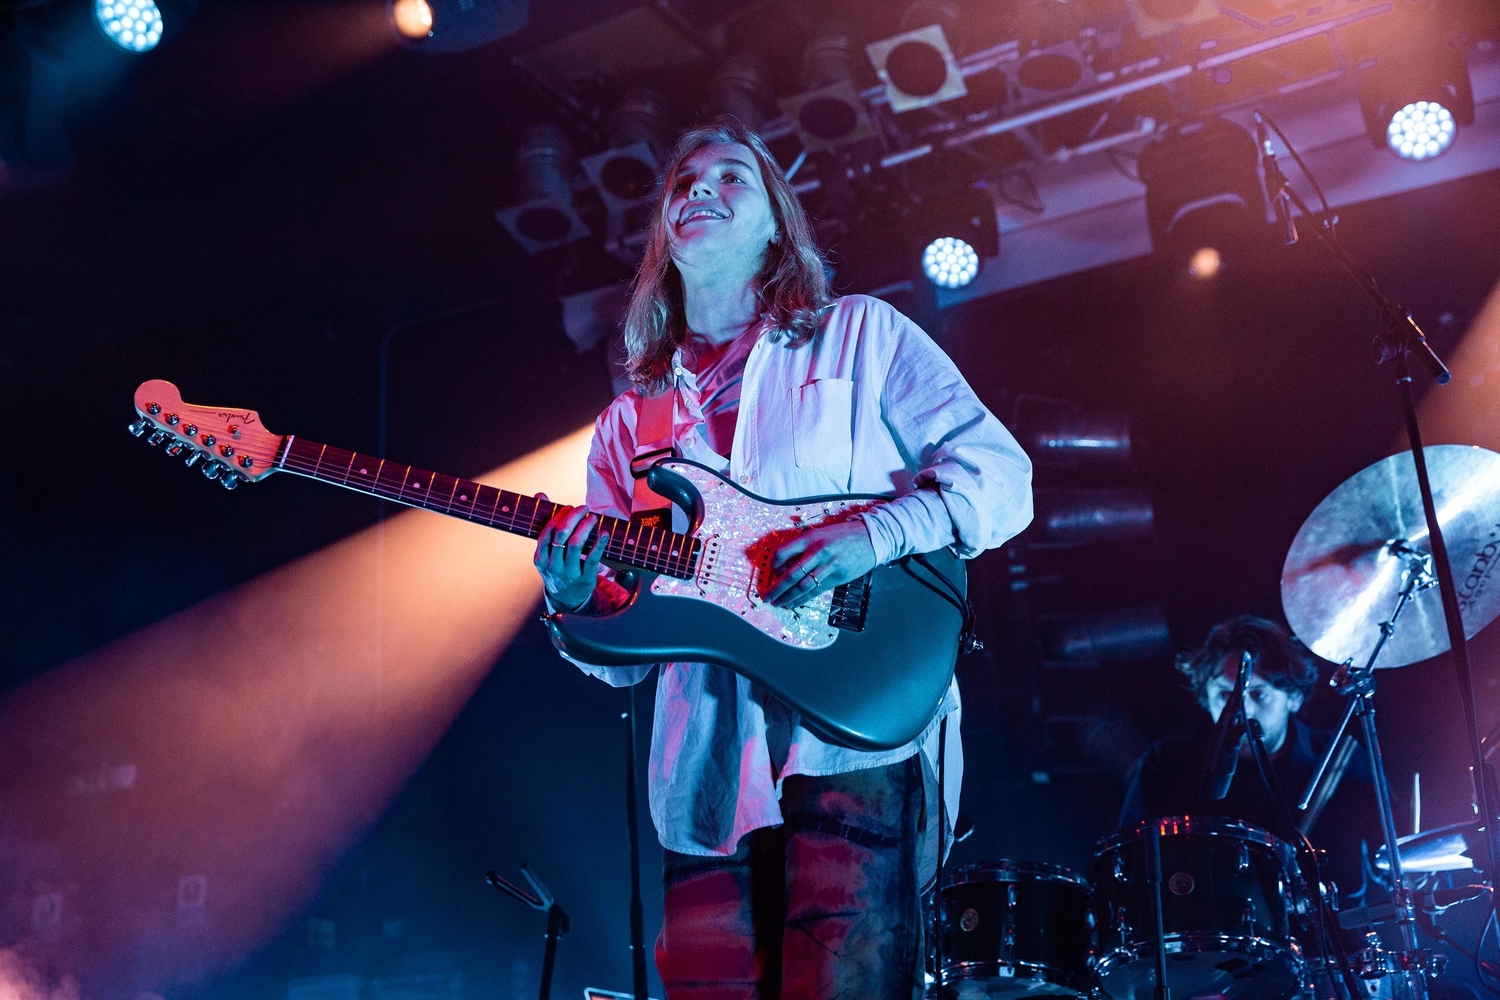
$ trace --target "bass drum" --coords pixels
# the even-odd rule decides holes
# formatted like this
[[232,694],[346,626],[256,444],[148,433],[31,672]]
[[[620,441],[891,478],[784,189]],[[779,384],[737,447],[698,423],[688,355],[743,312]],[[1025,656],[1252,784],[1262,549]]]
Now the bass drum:
[[1089,883],[1081,876],[1065,868],[1044,863],[1001,860],[962,866],[946,877],[942,894],[943,983],[961,998],[1065,996],[1074,998],[1088,993],[1094,984],[1092,966],[1097,944]]
[[1102,838],[1090,868],[1100,940],[1098,971],[1103,988],[1116,1000],[1152,1000],[1156,980],[1150,888],[1147,881],[1146,831],[1154,821],[1160,830],[1162,916],[1168,984],[1175,998],[1221,997],[1227,1000],[1283,1000],[1305,988],[1307,976],[1299,945],[1291,933],[1300,882],[1293,849],[1267,831],[1239,821],[1215,817],[1188,816],[1149,821]]

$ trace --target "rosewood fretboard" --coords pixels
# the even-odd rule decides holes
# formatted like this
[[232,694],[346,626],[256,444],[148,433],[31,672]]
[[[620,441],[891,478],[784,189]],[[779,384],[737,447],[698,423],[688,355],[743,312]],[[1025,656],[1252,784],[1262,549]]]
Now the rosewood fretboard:
[[[408,505],[472,521],[535,539],[560,505],[532,496],[519,494],[290,436],[285,438],[275,465],[280,469]],[[613,562],[689,580],[694,575],[701,543],[690,536],[605,516],[597,529],[608,535],[605,558]]]

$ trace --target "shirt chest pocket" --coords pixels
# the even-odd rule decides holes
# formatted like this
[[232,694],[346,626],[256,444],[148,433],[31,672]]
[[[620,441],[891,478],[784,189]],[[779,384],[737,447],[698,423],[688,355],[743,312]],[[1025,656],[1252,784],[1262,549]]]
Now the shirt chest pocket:
[[828,475],[847,489],[851,471],[853,422],[852,405],[853,381],[848,379],[819,379],[802,386],[793,388],[791,402],[795,463],[801,469]]

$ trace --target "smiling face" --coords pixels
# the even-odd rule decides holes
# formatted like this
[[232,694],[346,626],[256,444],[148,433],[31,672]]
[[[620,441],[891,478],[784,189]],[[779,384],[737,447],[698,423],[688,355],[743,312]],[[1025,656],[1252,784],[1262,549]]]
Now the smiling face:
[[705,145],[685,158],[675,176],[663,220],[669,236],[672,258],[681,268],[703,271],[758,271],[768,245],[776,238],[778,228],[768,193],[754,154],[748,147],[738,143]]
[[[1247,717],[1259,721],[1263,731],[1263,739],[1268,751],[1275,753],[1285,741],[1291,716],[1300,709],[1304,697],[1298,692],[1289,692],[1277,687],[1252,670],[1247,680],[1245,692],[1245,710]],[[1219,674],[1208,681],[1204,693],[1207,708],[1215,723],[1219,720],[1234,689],[1238,670],[1238,657],[1232,662],[1226,659]]]

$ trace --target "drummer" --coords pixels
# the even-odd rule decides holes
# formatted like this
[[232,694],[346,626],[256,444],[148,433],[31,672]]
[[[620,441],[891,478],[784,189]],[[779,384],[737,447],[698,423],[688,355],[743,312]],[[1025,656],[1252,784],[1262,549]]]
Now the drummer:
[[1199,649],[1178,659],[1177,668],[1206,714],[1192,729],[1165,738],[1152,745],[1130,770],[1119,825],[1129,827],[1147,818],[1193,814],[1225,816],[1261,827],[1295,845],[1297,832],[1259,774],[1246,739],[1228,794],[1219,802],[1203,795],[1205,749],[1234,688],[1243,652],[1249,651],[1252,664],[1245,691],[1245,714],[1260,724],[1263,741],[1291,815],[1316,847],[1328,852],[1329,864],[1322,874],[1337,883],[1344,906],[1362,901],[1366,882],[1363,857],[1383,843],[1368,764],[1362,752],[1354,754],[1327,804],[1311,816],[1295,808],[1333,734],[1305,724],[1297,716],[1313,693],[1319,674],[1316,660],[1308,650],[1280,624],[1246,614],[1214,626]]

